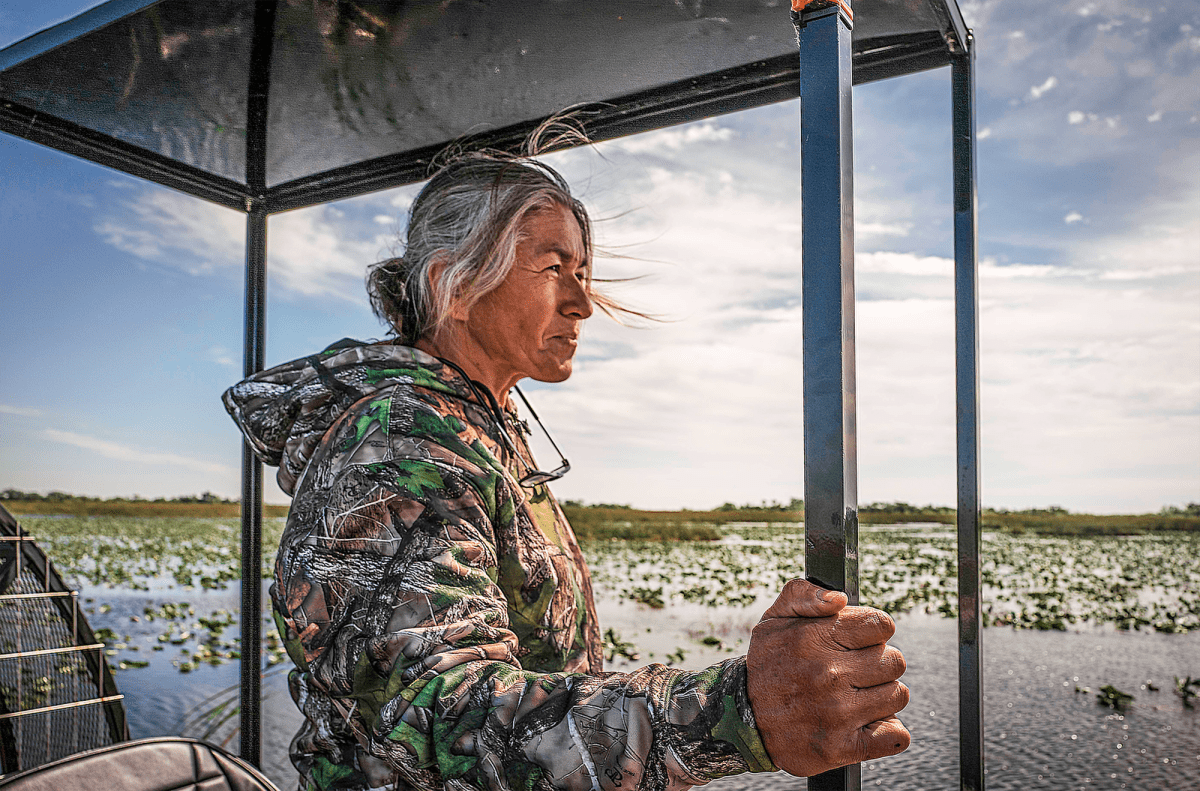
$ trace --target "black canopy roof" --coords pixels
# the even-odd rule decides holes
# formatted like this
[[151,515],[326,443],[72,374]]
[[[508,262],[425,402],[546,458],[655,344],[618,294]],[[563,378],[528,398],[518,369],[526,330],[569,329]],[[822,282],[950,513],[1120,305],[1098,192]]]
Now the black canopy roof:
[[[490,145],[513,146],[543,119],[571,105],[590,105],[584,121],[593,140],[602,140],[798,96],[800,62],[786,0],[416,0],[401,2],[328,0],[206,0],[113,0],[0,51],[0,129],[242,211],[249,196],[264,199],[270,213],[424,179],[432,155],[463,135],[485,136]],[[944,65],[966,36],[955,0],[854,0],[854,81],[864,82]]]

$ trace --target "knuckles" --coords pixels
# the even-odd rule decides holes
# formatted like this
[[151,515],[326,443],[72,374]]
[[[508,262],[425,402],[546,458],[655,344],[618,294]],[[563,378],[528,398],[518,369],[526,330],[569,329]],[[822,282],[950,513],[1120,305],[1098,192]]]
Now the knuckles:
[[906,660],[900,650],[891,646],[887,646],[884,651],[881,660],[881,664],[885,672],[893,678],[898,679],[906,672],[907,668]]
[[[787,581],[778,599],[753,628],[748,653],[748,689],[767,751],[778,766],[796,775],[807,776],[858,761],[900,753],[910,745],[911,735],[894,715],[863,727],[864,717],[879,716],[880,708],[897,712],[909,705],[910,689],[898,681],[908,667],[902,651],[885,643],[895,632],[895,620],[879,609],[857,606],[832,609],[824,604],[821,617],[799,616],[799,611],[817,611],[809,606],[820,601],[823,589],[800,578]],[[875,710],[868,714],[863,691],[854,681],[871,685],[888,684],[891,689],[876,689],[870,694]]]

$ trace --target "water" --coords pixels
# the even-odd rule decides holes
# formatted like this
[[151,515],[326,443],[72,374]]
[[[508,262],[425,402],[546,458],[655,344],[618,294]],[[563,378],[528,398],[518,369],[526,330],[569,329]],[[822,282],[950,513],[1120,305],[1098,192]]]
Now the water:
[[[994,626],[983,631],[987,781],[989,789],[1200,789],[1200,707],[1188,711],[1172,692],[1173,676],[1200,676],[1200,630],[1177,635],[1074,624],[1066,631],[1036,631]],[[748,535],[710,549],[678,547],[674,556],[636,573],[650,575],[634,579],[629,568],[628,546],[614,545],[611,554],[589,548],[589,560],[596,572],[601,623],[638,647],[638,661],[609,663],[615,671],[668,660],[694,670],[746,651],[752,627],[773,595],[777,577],[795,576],[797,551],[771,551],[767,539]],[[144,619],[144,608],[187,601],[196,613],[176,625],[174,635],[216,610],[238,611],[237,585],[215,590],[183,589],[166,575],[138,580],[147,590],[82,584],[81,596],[93,598],[92,626],[112,629],[124,645],[110,660],[150,660],[150,667],[117,672],[133,738],[179,734],[185,715],[208,697],[226,691],[225,699],[235,699],[240,670],[236,661],[180,673],[176,666],[197,652],[195,635],[178,645],[160,641],[166,623]],[[907,657],[911,704],[900,715],[913,734],[912,747],[902,755],[863,764],[863,788],[922,789],[957,788],[957,677],[955,620],[916,612],[897,616],[898,630],[893,642]],[[263,681],[263,770],[283,789],[295,788],[295,776],[285,753],[300,720],[286,689],[283,663]],[[1091,561],[1086,573],[1064,561],[1064,550],[1054,549],[1033,570],[1051,569],[1091,613],[1127,605],[1098,601],[1100,557],[1082,541],[1069,550]],[[1197,594],[1194,538],[1180,538],[1173,567],[1137,570],[1142,579],[1163,581],[1174,574],[1169,602],[1173,612],[1192,612]],[[805,782],[780,773],[724,778],[707,786],[714,791],[800,789]],[[953,583],[937,557],[926,562],[915,547],[931,537],[914,534],[907,567],[948,596]],[[656,609],[630,601],[621,590],[633,585],[666,586],[666,607]],[[670,594],[698,583],[746,606],[711,606]],[[1095,690],[1108,683],[1136,697],[1124,714],[1097,705]],[[237,752],[238,742],[229,720],[210,739]],[[1123,543],[1103,552],[1128,552],[1123,568],[1152,554]],[[1016,559],[1036,554],[1031,542],[1005,550]],[[238,635],[235,623],[219,638],[229,643]],[[44,545],[59,564],[70,565],[52,551],[53,537]],[[704,637],[717,637],[723,645],[703,645]],[[1161,690],[1142,689],[1148,679]],[[197,735],[194,721],[183,732]],[[879,560],[865,557],[864,569]]]
[[[170,735],[201,736],[202,729],[191,716],[200,704],[215,696],[217,701],[236,700],[241,668],[236,660],[216,665],[203,664],[188,673],[181,673],[176,665],[190,657],[181,650],[195,651],[195,640],[188,640],[182,647],[160,642],[157,637],[164,632],[164,620],[146,621],[144,609],[160,607],[164,602],[187,602],[199,617],[223,609],[236,613],[241,600],[236,586],[222,590],[180,590],[152,585],[150,592],[83,585],[80,589],[81,596],[109,606],[107,611],[88,616],[93,627],[114,629],[127,647],[109,662],[119,659],[150,660],[150,666],[116,672],[116,680],[124,701],[132,739]],[[263,770],[282,790],[295,787],[295,774],[287,757],[287,746],[302,721],[286,689],[286,671],[291,665],[286,662],[269,669],[263,683]],[[233,727],[237,718],[228,721],[207,739],[237,754],[241,742]],[[236,623],[221,636],[231,642],[240,635]],[[270,583],[263,581],[263,602],[269,602],[266,590]],[[264,611],[263,634],[271,628]],[[199,712],[211,708],[211,704],[199,706]]]
[[[1089,629],[1068,633],[1020,631],[1005,627],[983,631],[985,750],[988,789],[1200,789],[1200,711],[1188,711],[1171,691],[1173,675],[1195,675],[1200,668],[1200,636],[1127,633]],[[904,652],[909,665],[904,680],[911,690],[911,703],[900,716],[913,735],[912,746],[903,754],[863,765],[863,788],[918,789],[958,789],[958,738],[956,622],[929,616],[900,617],[896,636],[891,642]],[[726,778],[711,784],[712,791],[762,790],[803,787],[803,782],[783,774]],[[1097,704],[1095,691],[1106,683],[1136,696],[1123,715]],[[1161,687],[1158,693],[1141,688],[1148,678]],[[1089,693],[1075,692],[1076,686],[1091,688]]]
[[[1065,633],[996,627],[983,630],[984,675],[985,761],[988,789],[1200,789],[1200,707],[1189,711],[1172,691],[1174,676],[1200,675],[1200,633],[1174,634],[1119,632],[1111,628],[1085,627]],[[958,789],[957,633],[955,620],[922,614],[898,616],[896,635],[890,642],[904,653],[909,667],[903,679],[911,691],[910,705],[899,715],[913,735],[912,745],[904,754],[863,764],[863,789]],[[686,650],[685,668],[701,668],[746,649],[751,630],[762,608],[714,608],[684,604],[653,610],[641,605],[601,600],[601,621],[643,650],[637,663],[615,663],[613,670],[662,659],[680,647]],[[712,791],[780,791],[805,787],[804,781],[779,772],[723,778],[706,787]],[[1097,704],[1096,691],[1106,683],[1136,696],[1123,714]],[[708,649],[696,641],[709,634],[726,642],[726,648]],[[1149,678],[1160,688],[1156,693],[1142,687]]]
[[[1168,635],[1089,628],[1067,633],[1024,631],[1003,627],[983,631],[987,781],[990,789],[1193,789],[1200,788],[1200,710],[1188,711],[1171,691],[1173,676],[1200,675],[1200,633]],[[911,703],[901,716],[913,735],[912,747],[900,756],[870,762],[863,767],[863,788],[909,789],[957,788],[957,690],[955,621],[928,615],[900,616],[894,644],[903,651],[909,664],[904,680],[912,690]],[[658,610],[604,598],[599,603],[602,621],[641,649],[640,661],[612,663],[612,669],[627,669],[684,649],[685,660],[675,665],[698,669],[745,650],[758,609],[679,604]],[[204,698],[239,683],[237,662],[181,674],[168,662],[173,652],[154,653],[151,667],[118,673],[133,737],[176,734],[182,714]],[[265,680],[263,769],[284,790],[296,783],[285,750],[300,721],[287,693],[282,672]],[[708,786],[714,791],[802,789],[805,782],[781,773],[725,778]],[[149,597],[120,591],[90,591],[88,595],[103,594],[112,607],[104,620],[140,613]],[[1097,705],[1095,691],[1106,683],[1136,696],[1124,715]],[[237,605],[230,591],[188,592],[197,612]],[[144,657],[159,629],[144,628],[130,634]],[[721,638],[725,647],[706,647],[697,641],[708,634]],[[1149,678],[1161,688],[1157,693],[1141,688]],[[226,746],[237,752],[236,736]],[[1076,687],[1090,687],[1091,693],[1075,692]]]

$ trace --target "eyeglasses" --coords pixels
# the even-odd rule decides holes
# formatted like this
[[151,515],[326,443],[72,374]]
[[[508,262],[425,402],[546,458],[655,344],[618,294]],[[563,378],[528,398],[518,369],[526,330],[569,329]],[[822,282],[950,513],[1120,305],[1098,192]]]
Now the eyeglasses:
[[[571,470],[570,464],[529,402],[519,388],[514,385],[514,389],[560,458],[561,463],[556,469],[549,471],[542,471],[533,469],[518,481],[522,487],[531,487],[559,479]],[[517,453],[518,458],[523,458]]]

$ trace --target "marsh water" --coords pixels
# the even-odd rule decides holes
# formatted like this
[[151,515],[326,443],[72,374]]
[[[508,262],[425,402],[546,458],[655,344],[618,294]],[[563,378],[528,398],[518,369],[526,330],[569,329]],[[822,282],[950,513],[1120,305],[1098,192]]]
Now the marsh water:
[[[1175,677],[1200,677],[1200,539],[1182,535],[1146,538],[1079,540],[986,536],[985,544],[984,713],[989,789],[1200,788],[1200,703],[1189,709],[1174,691]],[[226,520],[101,520],[24,517],[21,521],[86,599],[93,628],[105,629],[117,675],[133,735],[205,734],[237,751],[236,716],[226,719],[237,696],[237,583],[227,561],[236,543],[236,525]],[[724,525],[724,541],[663,543],[608,542],[584,548],[594,573],[602,628],[611,629],[609,669],[622,670],[657,661],[695,670],[746,650],[751,629],[784,580],[803,573],[802,527],[796,525]],[[911,705],[900,715],[914,736],[907,753],[862,765],[863,788],[923,789],[958,788],[957,637],[953,608],[954,574],[953,539],[943,526],[889,526],[862,532],[862,601],[894,613],[899,628],[892,641],[907,657]],[[285,790],[296,786],[285,752],[299,719],[286,692],[285,660],[268,668],[264,684],[263,769]],[[713,790],[804,788],[804,781],[782,774],[755,774],[714,780]],[[1121,711],[1100,704],[1097,693],[1106,684],[1134,696]],[[273,630],[264,613],[263,634]]]

